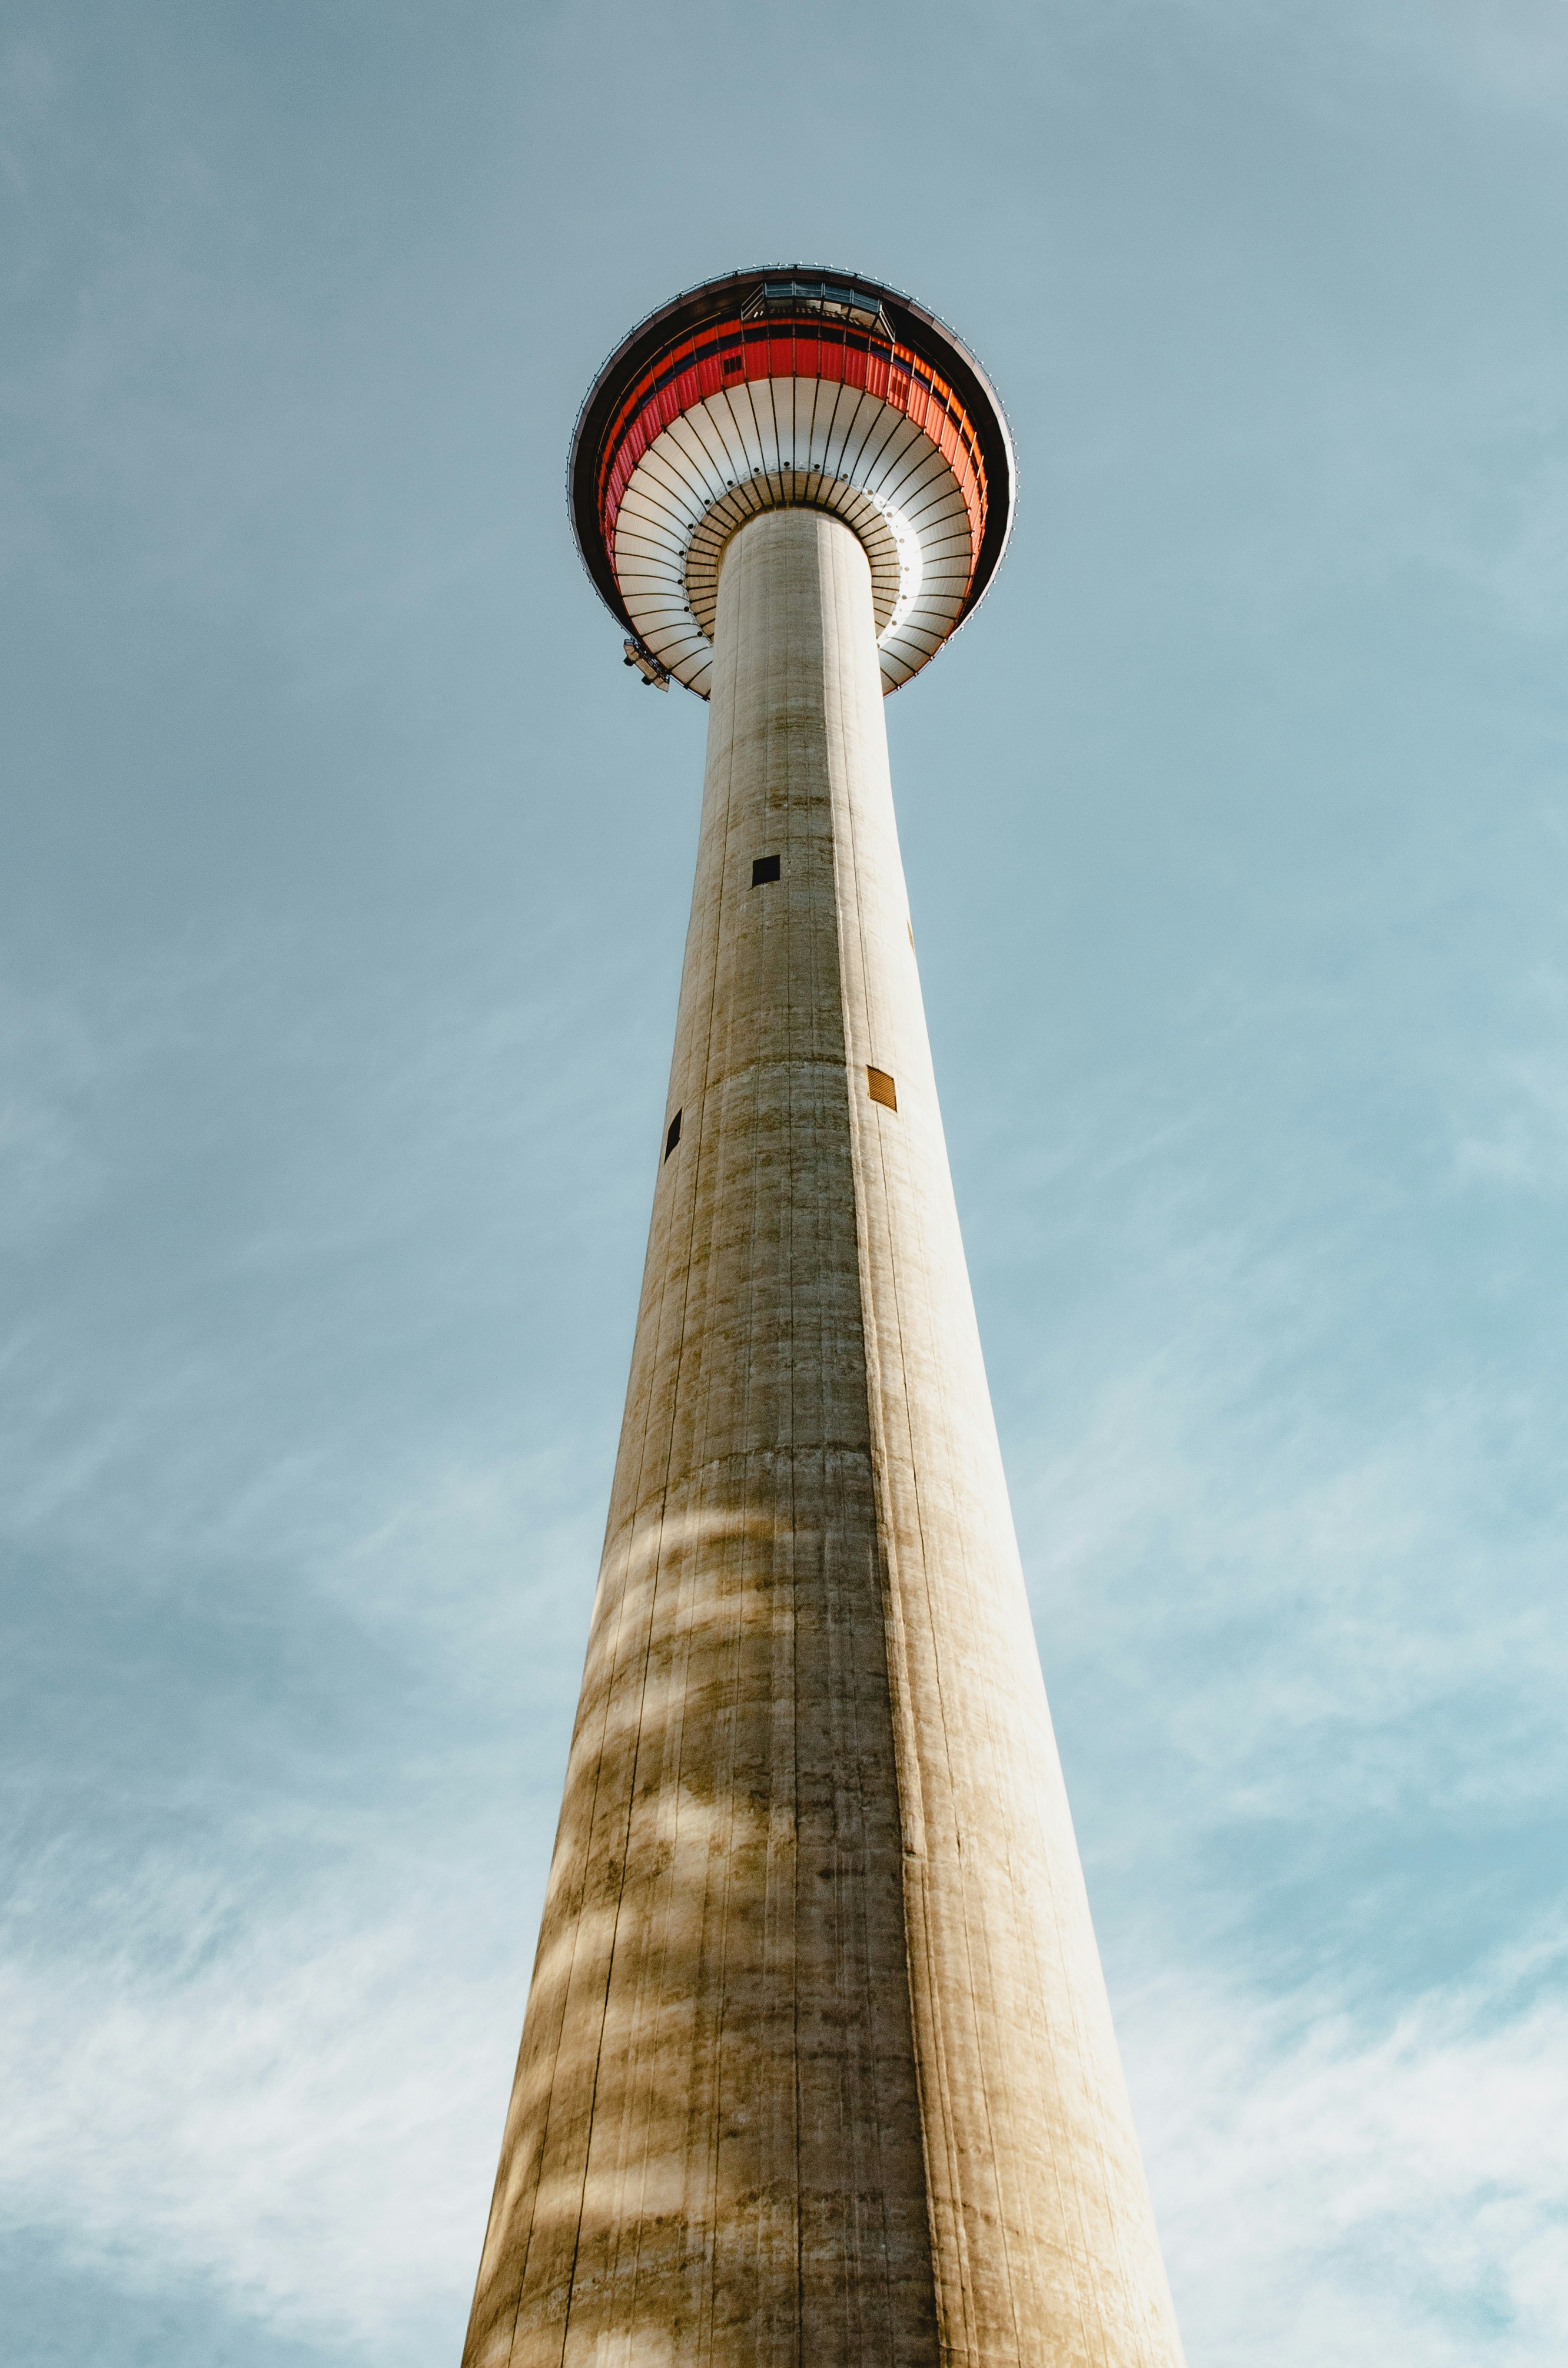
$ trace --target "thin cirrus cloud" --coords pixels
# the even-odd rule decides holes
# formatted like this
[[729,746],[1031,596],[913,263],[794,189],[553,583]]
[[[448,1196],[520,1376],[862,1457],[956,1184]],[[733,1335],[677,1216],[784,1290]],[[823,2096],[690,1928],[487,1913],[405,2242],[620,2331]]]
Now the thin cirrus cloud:
[[1479,2355],[1516,2364],[1553,2359],[1568,2339],[1568,2271],[1564,2271],[1564,2070],[1568,2025],[1561,1996],[1565,1936],[1551,1926],[1477,1968],[1474,1979],[1419,1995],[1392,2018],[1369,2025],[1330,1992],[1298,1997],[1289,2010],[1219,1984],[1188,1990],[1173,1984],[1133,2001],[1123,2023],[1166,2237],[1178,2269],[1189,2356],[1230,2363],[1244,2361],[1261,2323],[1271,2327],[1270,2354],[1290,2368],[1312,2368],[1328,2350],[1353,2368],[1397,2359],[1416,2368],[1461,2368]]

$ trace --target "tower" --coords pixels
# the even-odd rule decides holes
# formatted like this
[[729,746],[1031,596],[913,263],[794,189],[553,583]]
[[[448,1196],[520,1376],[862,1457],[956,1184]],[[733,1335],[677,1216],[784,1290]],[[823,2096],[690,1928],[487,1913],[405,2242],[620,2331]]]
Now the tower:
[[747,272],[696,289],[652,315],[607,362],[578,419],[570,488],[579,547],[647,683],[680,682],[711,702],[699,850],[631,1380],[564,1800],[463,2368],[1180,2368],[1182,2357],[1114,2039],[1023,1587],[937,1109],[892,801],[881,699],[921,668],[980,599],[1007,541],[1016,474],[1004,414],[972,356],[922,307],[859,278],[800,269]]

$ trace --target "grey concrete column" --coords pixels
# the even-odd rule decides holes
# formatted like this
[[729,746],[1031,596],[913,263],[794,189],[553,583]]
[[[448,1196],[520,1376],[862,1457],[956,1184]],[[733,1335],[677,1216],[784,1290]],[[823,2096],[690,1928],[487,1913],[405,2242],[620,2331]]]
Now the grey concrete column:
[[767,512],[733,538],[722,566],[702,831],[652,1231],[601,1577],[519,2063],[465,2361],[468,2368],[645,2368],[693,2362],[820,2368],[935,2368],[938,2362],[1175,2368],[1181,2359],[1136,2153],[1022,1588],[937,1113],[892,814],[868,562],[852,531],[824,514]]

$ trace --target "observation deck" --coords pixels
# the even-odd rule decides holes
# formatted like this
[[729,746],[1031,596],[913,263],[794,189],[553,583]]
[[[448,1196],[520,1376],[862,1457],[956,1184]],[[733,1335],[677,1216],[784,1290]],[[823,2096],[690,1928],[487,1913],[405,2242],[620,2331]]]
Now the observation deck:
[[706,698],[710,689],[719,566],[731,533],[764,509],[802,506],[842,517],[869,552],[883,692],[895,689],[926,665],[982,598],[1011,530],[1017,470],[1005,415],[978,362],[938,319],[893,290],[855,275],[800,266],[734,273],[686,292],[648,317],[621,343],[598,374],[578,418],[568,484],[574,530],[589,575],[628,634],[627,659],[661,688],[673,679]]

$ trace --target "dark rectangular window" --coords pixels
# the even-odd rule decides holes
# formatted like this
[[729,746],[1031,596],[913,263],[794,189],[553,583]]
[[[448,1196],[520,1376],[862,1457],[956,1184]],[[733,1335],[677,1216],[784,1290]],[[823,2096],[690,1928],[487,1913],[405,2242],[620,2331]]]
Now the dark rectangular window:
[[780,880],[781,859],[777,853],[754,859],[752,869],[752,886],[756,886]]
[[893,1110],[897,1109],[895,1083],[892,1076],[876,1067],[868,1065],[867,1071],[869,1093],[871,1099]]
[[678,1110],[668,1127],[663,1159],[667,1159],[678,1144],[681,1135],[682,1111]]
[[722,364],[723,374],[727,376],[739,374],[744,366],[744,358],[735,354],[725,358]]

